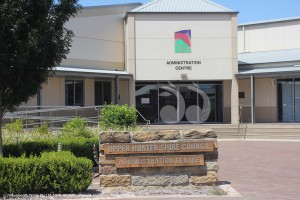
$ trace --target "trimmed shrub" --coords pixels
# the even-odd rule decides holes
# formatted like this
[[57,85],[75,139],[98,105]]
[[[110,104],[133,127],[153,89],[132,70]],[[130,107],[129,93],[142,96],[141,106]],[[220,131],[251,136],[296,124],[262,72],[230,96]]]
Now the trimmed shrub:
[[87,124],[83,118],[77,117],[68,122],[63,126],[62,132],[62,136],[75,137],[80,137],[89,138],[93,137],[92,132],[88,129]]
[[100,125],[105,128],[113,128],[113,129],[122,127],[120,128],[136,127],[137,120],[137,116],[135,108],[130,107],[127,105],[121,105],[123,106],[115,105],[107,105],[107,106],[101,109],[101,114],[100,112],[101,120]]
[[62,143],[62,148],[64,151],[68,151],[72,152],[75,156],[80,157],[85,157],[93,161],[94,160],[93,153],[93,144],[98,144],[100,140],[96,137],[92,137],[94,138],[59,138],[48,140],[43,140],[29,141],[21,142],[18,144],[4,144],[4,157],[8,157],[11,156],[16,157],[20,157],[22,153],[28,157],[32,155],[40,156],[42,152],[46,152],[57,151],[57,147],[58,143]]
[[87,187],[92,183],[92,165],[91,161],[85,158],[76,158],[71,152],[53,152],[49,153],[43,153],[40,158],[32,156],[28,158],[24,156],[17,158],[0,158],[0,196],[7,194],[61,194],[78,193],[87,189]]

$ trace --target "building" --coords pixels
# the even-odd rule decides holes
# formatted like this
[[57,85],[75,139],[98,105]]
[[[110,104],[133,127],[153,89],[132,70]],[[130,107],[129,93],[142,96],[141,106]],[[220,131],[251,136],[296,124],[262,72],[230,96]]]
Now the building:
[[300,95],[299,75],[300,65],[300,17],[297,18],[290,18],[250,23],[239,25],[238,30],[239,73],[237,76],[239,79],[239,87],[240,95],[244,98],[240,98],[240,105],[254,105],[254,106],[246,108],[243,117],[249,121],[252,112],[253,119],[251,120],[261,123],[292,122],[300,122],[300,103],[299,99]]
[[[139,4],[130,4],[90,7],[86,8],[74,18],[70,20],[66,27],[73,30],[75,35],[71,51],[67,58],[60,66],[56,67],[56,74],[45,84],[37,97],[32,99],[27,105],[55,106],[93,106],[113,102],[117,104],[127,104],[135,106],[144,117],[154,123],[228,123],[237,124],[241,113],[243,121],[264,122],[289,122],[300,121],[300,100],[300,90],[297,77],[300,51],[300,18],[294,18],[237,25],[237,12],[207,0],[153,0],[143,5]],[[244,108],[240,114],[240,105]]]

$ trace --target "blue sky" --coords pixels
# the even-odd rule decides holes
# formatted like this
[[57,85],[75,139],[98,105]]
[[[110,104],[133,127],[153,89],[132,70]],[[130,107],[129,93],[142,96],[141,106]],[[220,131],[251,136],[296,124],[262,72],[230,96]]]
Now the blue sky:
[[[224,6],[240,12],[238,16],[239,18],[239,23],[251,22],[254,21],[274,19],[280,18],[291,17],[300,17],[300,0],[212,0],[215,2],[220,4]],[[80,0],[80,3],[84,6],[91,6],[104,5],[126,3],[140,2],[143,3],[148,2],[148,0]]]

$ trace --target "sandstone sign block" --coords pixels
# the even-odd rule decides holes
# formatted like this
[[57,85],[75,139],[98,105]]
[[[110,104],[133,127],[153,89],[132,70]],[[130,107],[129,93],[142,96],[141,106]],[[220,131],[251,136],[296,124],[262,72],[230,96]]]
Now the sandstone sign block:
[[101,144],[106,143],[111,143],[112,142],[112,138],[111,134],[112,136],[111,132],[100,132],[99,137],[100,135],[100,142]]
[[109,132],[103,131],[105,132],[100,132],[100,142],[101,144],[108,143],[127,143],[131,142],[130,136],[129,132]]
[[218,171],[219,169],[219,165],[217,161],[207,161],[205,164],[206,170],[211,171]]
[[164,130],[160,131],[155,131],[137,132],[132,134],[132,140],[136,142],[144,142],[161,140],[166,141],[173,140],[177,140],[181,139],[180,131],[176,130]]
[[181,139],[181,136],[179,131],[177,130],[170,130],[172,131],[165,130],[167,131],[162,131],[158,132],[158,137],[159,135],[160,140],[167,140],[165,141],[172,140],[177,140]]
[[204,129],[200,130],[191,130],[183,131],[184,139],[196,139],[213,138],[217,138],[217,136],[213,130],[211,129]]
[[218,180],[218,172],[219,168],[218,159],[218,144],[217,137],[213,130],[209,129],[202,129],[198,130],[152,130],[132,132],[122,131],[102,131],[99,136],[101,141],[99,160],[100,185],[102,188],[109,187],[145,187],[189,186],[195,185],[198,186],[215,184]]
[[103,187],[129,187],[131,184],[131,176],[129,175],[101,175],[100,178],[100,186]]
[[132,184],[135,186],[169,186],[184,185],[188,185],[189,181],[188,175],[171,175],[173,176],[167,175],[156,175],[154,176],[133,176],[132,179]]
[[200,176],[191,176],[191,183],[195,185],[201,185],[209,183],[209,184],[212,183],[216,183],[218,180],[218,176],[217,172],[213,171],[208,171],[206,175]]
[[104,155],[100,155],[99,159],[100,165],[115,165],[115,158],[114,156],[106,155],[106,156]]
[[146,132],[136,132],[132,134],[132,140],[138,142],[143,142],[152,141],[159,140],[159,135],[154,132],[148,131],[144,131]]
[[117,174],[117,169],[113,166],[115,165],[107,165],[109,166],[104,166],[100,167],[100,174],[104,175]]

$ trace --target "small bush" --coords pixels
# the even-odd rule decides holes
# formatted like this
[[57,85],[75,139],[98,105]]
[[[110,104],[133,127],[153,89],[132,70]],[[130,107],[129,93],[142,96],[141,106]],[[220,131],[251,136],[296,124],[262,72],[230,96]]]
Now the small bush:
[[49,133],[48,126],[47,122],[45,122],[40,126],[35,126],[34,129],[35,133],[40,134],[44,134],[45,135]]
[[107,106],[101,109],[101,114],[100,112],[101,120],[100,125],[105,128],[114,128],[116,129],[122,127],[128,128],[129,127],[136,127],[137,119],[136,110],[133,108],[126,105],[118,106],[120,105],[107,105]]
[[71,152],[52,152],[50,153],[43,153],[40,158],[32,156],[29,158],[25,158],[25,156],[18,158],[0,158],[0,196],[7,194],[48,194],[57,193],[61,194],[76,193],[86,190],[91,183],[92,179],[92,165],[91,161],[85,158],[76,158]]
[[18,119],[14,122],[12,121],[10,122],[12,123],[6,124],[4,128],[5,128],[7,132],[12,133],[22,133],[24,131],[23,128],[23,123],[22,119]]
[[77,117],[72,120],[66,123],[63,128],[62,132],[62,136],[79,137],[90,138],[93,136],[90,130],[88,129],[87,124],[84,120],[85,119],[79,118],[81,117]]

